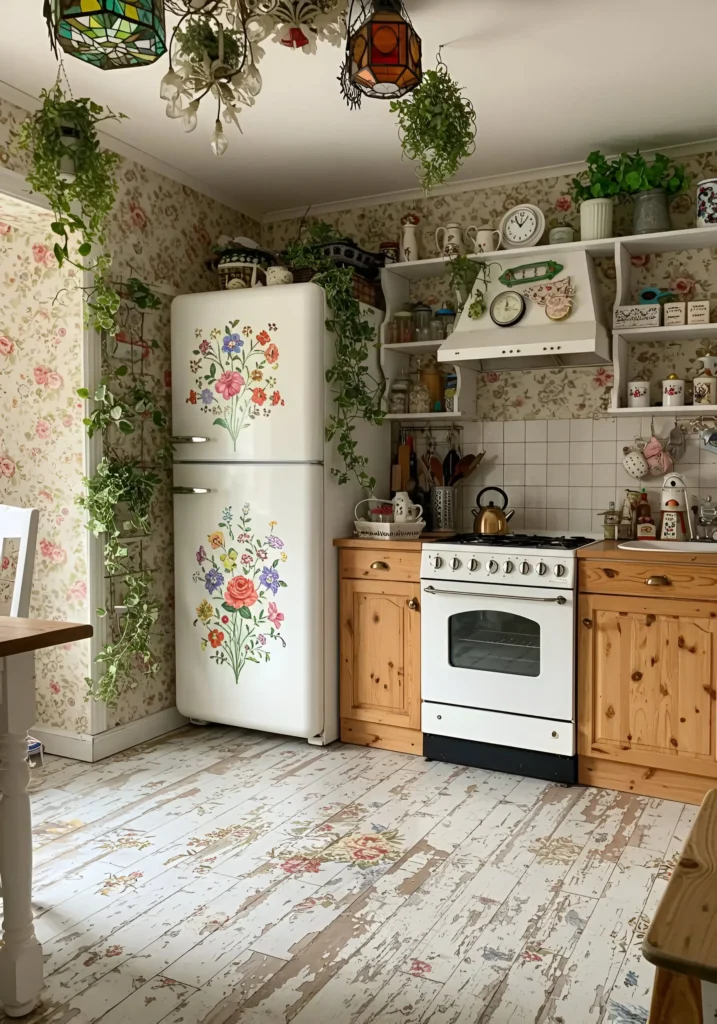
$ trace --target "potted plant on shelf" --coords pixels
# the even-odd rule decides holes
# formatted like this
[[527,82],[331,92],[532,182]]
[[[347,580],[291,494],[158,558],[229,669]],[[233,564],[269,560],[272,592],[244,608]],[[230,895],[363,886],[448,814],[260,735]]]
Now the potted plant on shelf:
[[618,161],[609,160],[599,151],[594,151],[586,158],[587,168],[572,180],[571,193],[574,201],[580,204],[581,230],[581,239],[585,241],[611,237],[613,228],[613,215],[614,199],[621,191],[618,179]]
[[686,174],[684,166],[673,164],[667,156],[657,153],[649,164],[638,150],[634,155],[622,153],[618,162],[618,182],[621,193],[634,196],[633,233],[639,234],[671,230],[668,199],[678,195],[689,187],[689,179]]

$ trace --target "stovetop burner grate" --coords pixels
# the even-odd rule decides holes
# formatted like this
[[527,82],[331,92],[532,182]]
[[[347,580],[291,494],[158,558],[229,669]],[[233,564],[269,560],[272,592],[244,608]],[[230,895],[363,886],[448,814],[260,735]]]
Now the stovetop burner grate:
[[470,534],[461,534],[451,539],[450,544],[515,548],[551,549],[556,550],[572,550],[593,543],[593,539],[579,536],[547,536],[523,534],[516,534],[489,536]]

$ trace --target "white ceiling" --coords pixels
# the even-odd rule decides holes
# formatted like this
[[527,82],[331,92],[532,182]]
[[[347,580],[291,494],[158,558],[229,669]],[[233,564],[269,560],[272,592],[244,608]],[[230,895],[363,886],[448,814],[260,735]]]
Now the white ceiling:
[[[557,0],[406,0],[407,8],[424,43],[424,65],[430,66],[439,44],[465,39],[443,50],[451,71],[478,110],[478,151],[461,169],[460,181],[576,162],[597,146],[610,153],[638,146],[647,149],[717,138],[716,93],[717,4],[711,0]],[[230,129],[230,148],[224,157],[216,158],[208,146],[214,112],[207,106],[196,132],[186,136],[179,123],[168,120],[157,92],[167,58],[150,68],[103,72],[68,57],[65,64],[74,91],[126,113],[131,119],[109,133],[194,179],[202,188],[250,212],[264,213],[416,188],[412,166],[402,161],[394,121],[386,102],[365,99],[361,112],[350,112],[342,100],[336,78],[342,54],[339,49],[322,43],[314,57],[267,42],[261,69],[265,84],[255,107],[242,115],[243,136]],[[50,52],[40,0],[3,0],[0,42],[0,80],[33,97],[54,81],[57,66]]]

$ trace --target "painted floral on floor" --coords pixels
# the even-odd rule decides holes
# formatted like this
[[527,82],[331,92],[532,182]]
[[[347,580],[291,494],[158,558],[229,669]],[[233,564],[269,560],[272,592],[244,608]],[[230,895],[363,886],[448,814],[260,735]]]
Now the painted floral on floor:
[[277,641],[286,646],[281,631],[285,616],[279,609],[276,599],[287,583],[280,577],[281,567],[287,560],[283,539],[273,532],[278,523],[271,521],[267,531],[255,531],[252,524],[250,505],[245,503],[236,519],[231,507],[225,509],[217,529],[207,535],[208,548],[201,544],[196,553],[198,568],[192,579],[202,584],[206,594],[197,607],[193,625],[203,631],[202,650],[210,650],[210,660],[230,668],[237,684],[247,662],[258,664],[271,660],[270,643]]
[[[235,452],[240,431],[249,427],[256,418],[269,416],[276,407],[285,405],[273,373],[278,369],[279,349],[266,329],[254,335],[251,325],[240,328],[240,320],[233,320],[222,330],[214,327],[206,337],[201,329],[196,330],[197,346],[190,361],[190,369],[195,375],[195,388],[190,390],[186,403],[200,406],[203,411],[214,416],[213,424],[229,431]],[[268,328],[274,333],[279,329],[271,323]]]

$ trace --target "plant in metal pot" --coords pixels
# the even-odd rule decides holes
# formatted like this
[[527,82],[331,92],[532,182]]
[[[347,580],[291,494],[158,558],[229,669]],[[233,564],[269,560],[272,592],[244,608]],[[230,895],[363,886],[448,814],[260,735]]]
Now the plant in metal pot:
[[571,193],[573,200],[580,205],[581,225],[581,238],[587,240],[611,237],[614,200],[621,192],[618,176],[619,165],[617,160],[607,158],[602,152],[596,150],[590,153],[586,160],[587,168],[572,180]]
[[665,154],[656,153],[652,161],[648,162],[639,150],[634,154],[622,153],[619,158],[617,176],[621,192],[635,198],[633,229],[635,234],[670,230],[668,200],[688,190],[690,182],[683,165],[674,164]]
[[284,262],[290,269],[310,269],[314,271],[313,281],[324,289],[328,311],[325,328],[334,334],[335,353],[332,366],[326,371],[326,380],[332,385],[334,408],[325,427],[326,441],[336,440],[337,450],[343,464],[343,469],[331,469],[340,484],[346,484],[352,476],[371,493],[377,481],[367,473],[368,458],[360,453],[355,435],[356,424],[360,419],[379,426],[383,421],[381,403],[386,381],[376,381],[369,372],[368,359],[371,346],[376,344],[375,331],[362,315],[359,303],[353,292],[353,269],[338,265],[321,250],[326,244],[341,237],[331,226],[317,221],[306,230],[302,227],[299,237],[288,245],[283,255]]
[[454,177],[464,160],[475,152],[476,114],[471,102],[464,97],[463,91],[452,79],[445,64],[440,59],[437,68],[424,72],[421,83],[405,98],[391,102],[390,109],[397,114],[399,134],[404,154],[417,164],[416,173],[426,193]]

